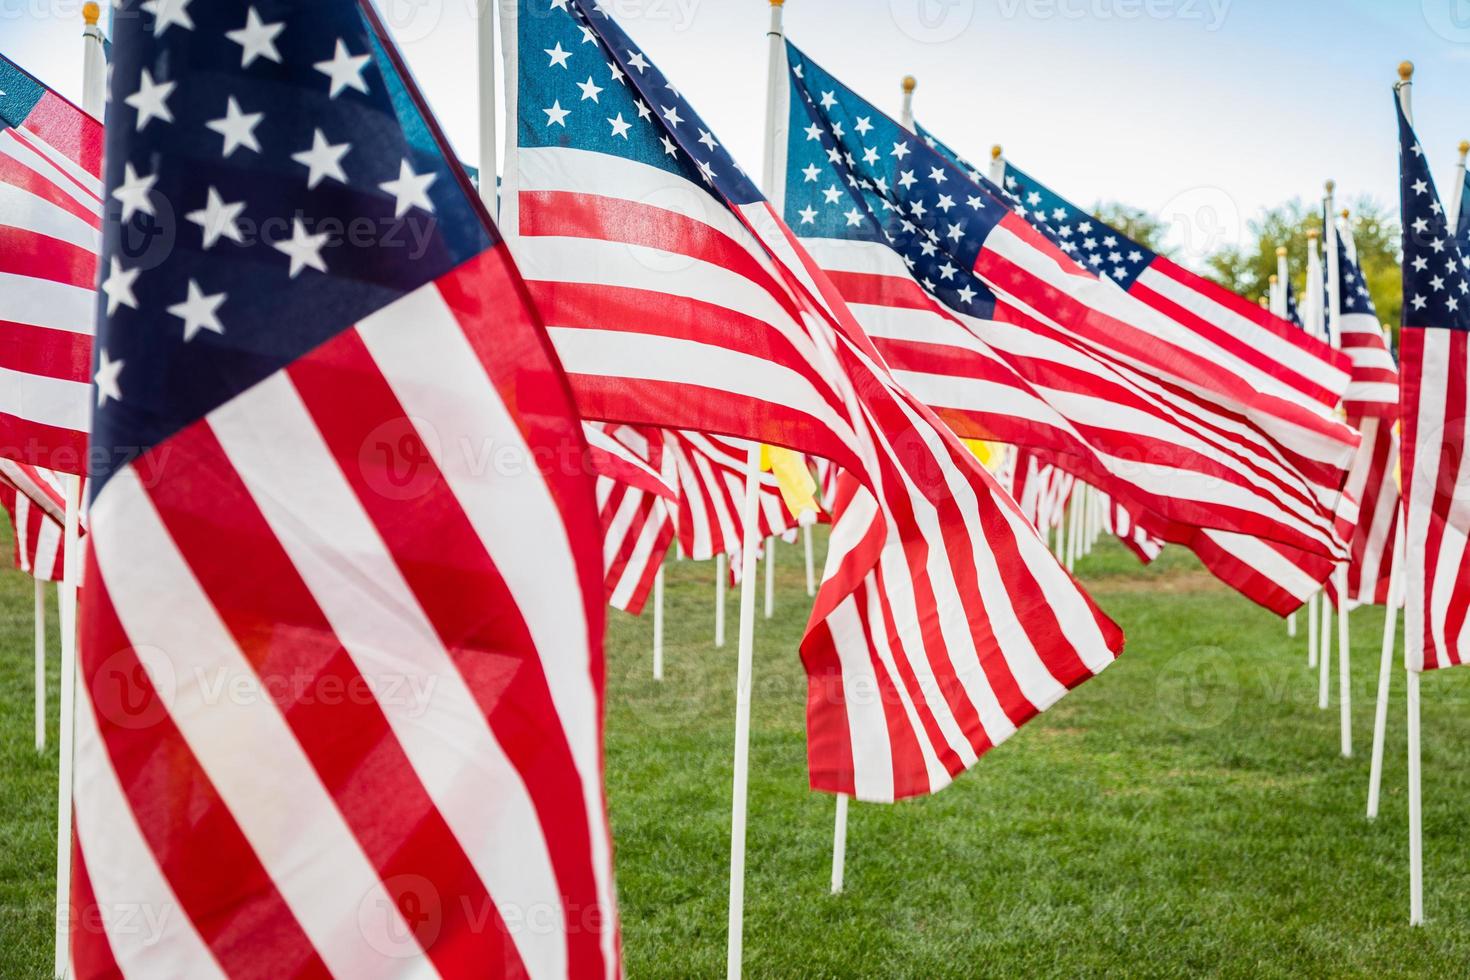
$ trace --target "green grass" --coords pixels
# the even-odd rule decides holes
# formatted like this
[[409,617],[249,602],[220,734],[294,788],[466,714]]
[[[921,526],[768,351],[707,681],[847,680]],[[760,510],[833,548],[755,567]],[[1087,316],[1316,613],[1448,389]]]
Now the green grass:
[[[1305,669],[1305,638],[1289,639],[1280,621],[1215,585],[1177,548],[1146,570],[1116,546],[1105,545],[1079,565],[1079,576],[1130,637],[1124,658],[1029,726],[937,796],[892,806],[853,805],[850,820],[846,894],[828,895],[834,802],[806,789],[803,680],[796,650],[807,613],[797,549],[780,549],[777,618],[757,621],[746,918],[746,974],[751,977],[948,976],[1464,976],[1470,960],[1470,848],[1463,843],[1470,790],[1470,670],[1424,680],[1426,929],[1408,929],[1402,675],[1396,672],[1382,814],[1375,824],[1363,819],[1381,612],[1353,613],[1355,759],[1339,758],[1336,701],[1328,713],[1316,709],[1316,678]],[[724,970],[736,610],[731,593],[728,646],[713,648],[711,565],[680,562],[668,568],[666,678],[650,678],[651,620],[613,614],[609,640],[608,774],[628,975],[715,976]],[[49,963],[54,816],[54,657],[51,752],[38,758],[31,746],[30,580],[7,572],[0,581],[0,977],[42,976]]]

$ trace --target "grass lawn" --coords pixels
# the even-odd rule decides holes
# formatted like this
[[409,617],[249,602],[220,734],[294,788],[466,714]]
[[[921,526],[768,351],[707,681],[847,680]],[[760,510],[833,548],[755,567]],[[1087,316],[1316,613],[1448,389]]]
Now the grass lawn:
[[[1034,722],[936,797],[890,806],[855,805],[851,810],[846,894],[828,895],[834,801],[806,789],[803,680],[796,649],[807,614],[798,550],[780,549],[776,619],[758,621],[752,739],[745,970],[751,977],[1130,976],[1463,976],[1470,972],[1470,852],[1463,833],[1470,802],[1470,670],[1424,680],[1426,929],[1409,930],[1402,677],[1396,672],[1382,817],[1371,825],[1363,817],[1381,612],[1353,613],[1355,759],[1338,757],[1337,707],[1319,712],[1302,636],[1290,640],[1279,620],[1218,587],[1177,549],[1146,570],[1113,544],[1082,560],[1078,574],[1130,638],[1122,660]],[[712,566],[682,562],[668,566],[666,679],[650,678],[651,621],[614,613],[609,638],[608,775],[629,976],[718,976],[724,970],[736,607],[730,596],[730,644],[712,647]],[[43,976],[49,965],[54,837],[55,657],[52,661],[52,751],[38,757],[31,746],[31,580],[0,572],[0,931],[0,978]]]

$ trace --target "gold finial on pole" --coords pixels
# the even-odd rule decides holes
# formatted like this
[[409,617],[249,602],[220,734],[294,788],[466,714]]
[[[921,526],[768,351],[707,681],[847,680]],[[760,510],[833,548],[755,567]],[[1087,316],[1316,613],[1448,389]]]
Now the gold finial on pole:
[[1326,193],[1330,195],[1334,193],[1335,189],[1335,180],[1329,179],[1325,183],[1325,187]]
[[94,2],[86,2],[82,8],[82,13],[84,21],[87,26],[95,26],[99,23],[100,15],[100,8],[98,4]]
[[1344,208],[1340,211],[1340,215],[1344,220],[1348,220],[1350,216],[1350,212],[1348,208]]
[[1279,257],[1286,257],[1288,249],[1284,246],[1278,246],[1276,250],[1276,255]]
[[1003,151],[1000,144],[994,144],[991,149],[991,160],[998,160],[1002,155]]
[[911,93],[915,90],[917,83],[915,76],[911,75],[906,75],[902,81],[902,85],[904,93]]
[[1458,148],[1461,159],[1464,160],[1470,153],[1470,140],[1462,140],[1459,144]]
[[1411,81],[1415,70],[1414,65],[1411,61],[1405,60],[1398,67],[1398,73],[1401,80],[1405,82]]
[[1317,229],[1309,229],[1306,233],[1306,237],[1310,240],[1317,240],[1320,236],[1320,231]]
[[1277,274],[1273,274],[1269,276],[1269,281],[1272,285],[1276,284],[1279,280]]

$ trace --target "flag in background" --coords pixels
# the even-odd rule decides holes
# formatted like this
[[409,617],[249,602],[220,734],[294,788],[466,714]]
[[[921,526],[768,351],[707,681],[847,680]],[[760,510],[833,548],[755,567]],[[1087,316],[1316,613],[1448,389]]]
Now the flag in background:
[[[594,466],[603,465],[596,479],[596,494],[604,531],[603,552],[607,601],[614,608],[636,615],[640,615],[675,535],[673,512],[676,496],[672,463],[665,455],[661,432],[650,430],[588,422],[583,424],[589,438],[589,446],[596,444],[607,456],[593,449]],[[608,467],[604,461],[608,456],[618,461]]]
[[[277,6],[222,0],[206,5],[159,4],[119,22],[107,148],[107,195],[134,201],[128,226],[145,229],[166,206],[181,217],[170,253],[143,264],[121,247],[125,226],[108,222],[103,256],[127,288],[108,294],[99,326],[91,535],[84,595],[77,721],[74,906],[104,928],[74,930],[75,976],[616,976],[620,969],[609,832],[602,788],[603,574],[593,482],[582,468],[540,464],[587,454],[568,389],[512,263],[368,5],[342,0]],[[156,936],[120,927],[112,910],[143,905],[167,911]],[[341,236],[339,221],[372,233]]]
[[[92,349],[103,199],[101,178],[102,124],[0,55],[0,456],[78,475],[84,472],[91,397]],[[118,200],[125,216],[139,208],[138,198],[126,194]],[[109,279],[111,289],[120,293],[126,286],[122,279]]]
[[501,215],[585,416],[704,432],[790,448],[839,464],[831,547],[802,652],[808,675],[808,755],[813,786],[879,802],[936,791],[1036,714],[1113,661],[1122,636],[1062,570],[1010,501],[953,433],[896,382],[833,288],[689,103],[599,4],[570,0],[566,4],[519,3],[506,15],[504,37],[516,148],[507,161]]
[[1400,201],[1402,228],[1403,322],[1400,343],[1402,444],[1401,465],[1406,523],[1406,663],[1414,670],[1441,668],[1470,661],[1465,629],[1470,601],[1470,556],[1466,549],[1470,531],[1470,460],[1466,453],[1466,419],[1470,412],[1467,364],[1470,359],[1470,284],[1464,259],[1449,230],[1424,152],[1395,94],[1400,147]]
[[41,581],[61,581],[64,575],[63,526],[7,480],[0,476],[0,503],[9,517],[14,535],[15,567]]

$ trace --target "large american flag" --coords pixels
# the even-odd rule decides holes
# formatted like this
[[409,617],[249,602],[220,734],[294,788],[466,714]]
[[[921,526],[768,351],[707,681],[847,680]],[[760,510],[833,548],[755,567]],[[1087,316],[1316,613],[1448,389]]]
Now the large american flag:
[[576,0],[521,0],[505,17],[510,116],[516,147],[507,160],[501,215],[585,416],[725,435],[787,447],[831,460],[841,466],[832,538],[822,585],[801,650],[808,673],[809,761],[813,786],[878,801],[936,791],[1033,716],[1113,661],[1122,635],[1063,571],[1016,508],[953,433],[896,382],[825,276],[680,92],[598,4]]
[[1462,255],[1449,230],[1424,151],[1396,95],[1400,144],[1403,302],[1403,323],[1400,342],[1402,443],[1401,460],[1406,527],[1406,662],[1412,670],[1441,668],[1470,661],[1470,639],[1465,636],[1470,600],[1470,508],[1470,459],[1466,452],[1466,419],[1470,412],[1470,283]]
[[[118,20],[106,156],[108,194],[136,202],[127,224],[107,223],[103,256],[120,284],[100,302],[92,519],[83,610],[76,746],[76,976],[615,977],[620,949],[602,778],[603,614],[601,535],[590,476],[577,465],[587,451],[565,382],[512,263],[368,5],[341,0],[296,4],[171,0]],[[128,234],[153,228],[178,215],[171,249],[149,261],[127,250]],[[156,933],[129,927],[125,910],[158,909]]]
[[797,49],[788,45],[793,63],[787,215],[876,338],[901,378],[964,434],[1005,438],[1047,455],[1130,505],[1168,539],[1188,543],[1207,529],[1252,536],[1323,555],[1342,551],[1330,509],[1340,490],[1357,436],[1302,394],[1275,384],[1246,361],[1198,348],[1195,327],[1179,324],[1079,266],[1068,255],[1066,234],[1046,240],[982,177],[959,167],[885,116]]
[[103,195],[101,181],[102,125],[0,55],[0,456],[75,474],[84,472],[90,409],[93,324]]

